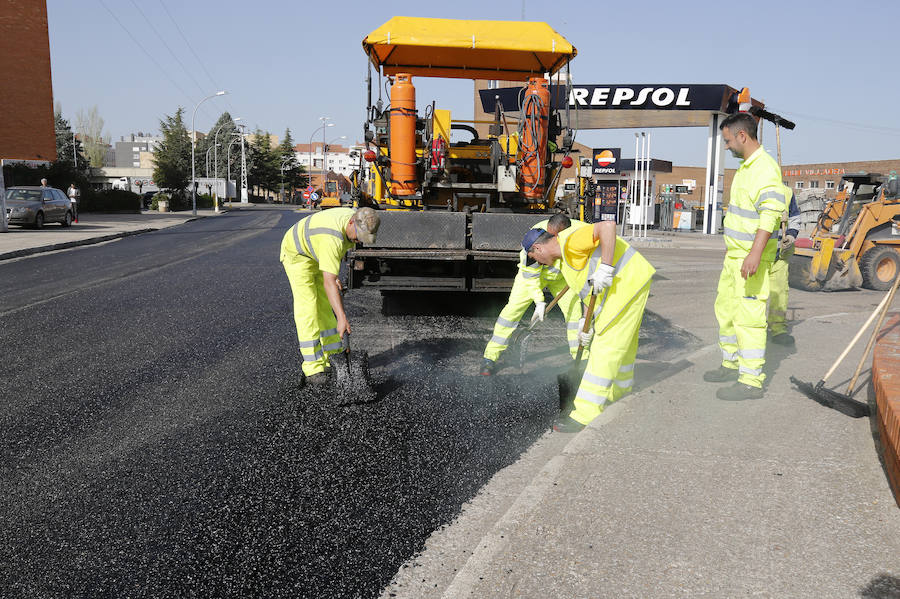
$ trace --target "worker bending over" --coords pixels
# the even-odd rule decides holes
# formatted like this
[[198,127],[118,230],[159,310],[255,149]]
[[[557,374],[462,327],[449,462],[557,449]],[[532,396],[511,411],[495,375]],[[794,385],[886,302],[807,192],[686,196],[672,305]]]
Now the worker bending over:
[[747,113],[736,113],[725,118],[720,127],[726,146],[741,162],[732,181],[729,204],[724,221],[724,236],[726,251],[715,303],[715,312],[719,325],[719,343],[722,353],[722,362],[718,369],[704,373],[703,378],[708,382],[736,381],[732,386],[719,389],[716,394],[719,399],[733,401],[763,398],[765,352],[767,337],[767,302],[770,292],[769,272],[776,255],[777,240],[772,233],[780,228],[782,215],[786,208],[785,191],[779,166],[757,140],[757,127],[755,119]]
[[[527,253],[533,242],[544,230],[554,235],[571,226],[585,226],[583,222],[570,220],[568,216],[560,213],[538,223],[526,234],[520,254],[517,273],[506,305],[502,310],[494,326],[493,334],[484,351],[481,374],[487,376],[494,374],[499,357],[508,347],[510,339],[527,309],[533,302],[535,306],[532,322],[544,320],[546,308],[543,291],[546,287],[554,297],[565,287],[565,282],[559,269],[559,261],[548,266],[540,264],[528,257]],[[559,300],[558,305],[567,322],[567,334],[570,351],[574,357],[578,347],[577,323],[581,315],[578,295],[570,290]]]
[[309,383],[320,384],[327,382],[326,369],[330,369],[329,356],[342,351],[341,337],[352,330],[344,309],[338,276],[341,262],[346,254],[357,242],[374,243],[380,222],[378,214],[372,208],[335,208],[316,213],[301,220],[288,230],[281,243],[280,258],[290,283],[294,304],[294,316],[302,359],[302,370]]
[[769,271],[770,283],[770,291],[768,309],[768,329],[771,342],[785,346],[792,346],[796,343],[794,337],[787,332],[786,319],[788,303],[789,281],[789,261],[794,252],[794,245],[802,223],[799,210],[795,199],[789,187],[785,187],[785,197],[790,198],[786,234],[780,239],[777,256]]
[[571,227],[554,236],[548,233],[543,234],[534,241],[528,256],[547,266],[561,260],[561,272],[570,289],[576,290],[586,310],[591,294],[597,295],[593,314],[587,316],[592,323],[589,331],[582,333],[584,319],[579,323],[579,342],[591,350],[570,414],[561,414],[553,429],[562,432],[577,432],[602,412],[606,404],[615,401],[632,389],[634,378],[634,364],[638,346],[638,334],[649,293],[651,280],[655,270],[645,258],[615,233],[615,212],[613,218],[582,227]]

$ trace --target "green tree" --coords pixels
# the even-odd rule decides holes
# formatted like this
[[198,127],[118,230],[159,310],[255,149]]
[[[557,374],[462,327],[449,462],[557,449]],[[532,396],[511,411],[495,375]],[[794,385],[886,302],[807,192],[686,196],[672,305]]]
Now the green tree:
[[287,128],[282,141],[277,148],[279,167],[279,184],[282,179],[282,170],[285,193],[287,198],[292,197],[294,191],[298,188],[307,184],[308,178],[305,174],[305,169],[299,163],[296,157],[295,144],[289,128]]
[[154,155],[154,180],[160,188],[167,189],[173,192],[173,201],[177,207],[181,207],[186,198],[185,191],[190,185],[191,171],[191,141],[183,119],[184,108],[179,107],[174,115],[170,116],[166,115],[160,122],[160,129],[162,136],[162,140],[158,145]]
[[[209,176],[213,177],[217,171],[219,178],[224,178],[227,172],[228,146],[235,137],[237,127],[229,112],[224,112],[209,131],[207,135],[195,143],[195,167],[198,175],[206,176],[206,161],[207,149],[212,148],[215,141],[216,133],[218,130],[218,149],[209,152]],[[240,151],[240,145],[235,145],[236,150]],[[232,166],[232,175],[235,171],[234,163]],[[232,164],[235,158],[232,154]]]
[[86,173],[90,165],[84,154],[81,141],[74,136],[69,121],[62,116],[61,109],[57,104],[54,116],[55,122],[57,157],[57,161],[64,163],[71,164],[73,169]]
[[271,146],[270,132],[257,129],[249,146],[248,167],[248,186],[275,193],[280,187],[280,156]]

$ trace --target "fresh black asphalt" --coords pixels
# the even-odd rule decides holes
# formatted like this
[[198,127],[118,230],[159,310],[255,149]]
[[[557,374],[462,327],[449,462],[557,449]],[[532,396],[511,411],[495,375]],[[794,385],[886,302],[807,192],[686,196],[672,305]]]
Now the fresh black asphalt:
[[106,244],[0,264],[0,596],[11,597],[374,597],[435,528],[450,523],[461,507],[499,469],[514,461],[552,422],[558,402],[555,377],[542,371],[483,379],[475,375],[478,357],[502,302],[488,301],[472,315],[382,315],[379,295],[354,290],[347,298],[356,351],[388,332],[397,338],[369,349],[378,401],[340,407],[334,394],[301,387],[290,291],[277,255],[281,236],[298,215],[284,212],[232,213]]

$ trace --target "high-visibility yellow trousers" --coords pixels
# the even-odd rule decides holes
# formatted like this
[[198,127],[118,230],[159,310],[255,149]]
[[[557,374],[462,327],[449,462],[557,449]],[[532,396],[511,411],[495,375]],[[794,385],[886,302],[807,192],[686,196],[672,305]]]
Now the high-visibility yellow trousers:
[[330,305],[324,287],[323,276],[316,263],[305,256],[285,256],[282,262],[289,280],[293,296],[294,317],[301,355],[303,359],[302,368],[305,375],[309,376],[322,372],[328,364],[328,356],[341,352],[342,346],[336,327],[336,318]]
[[767,335],[767,302],[770,290],[770,279],[769,272],[772,265],[768,262],[761,262],[756,273],[745,281],[740,272],[743,261],[741,257],[726,257],[720,277],[715,304],[715,312],[719,325],[719,343],[722,353],[722,366],[739,370],[738,381],[760,389],[766,377],[763,372]]
[[649,281],[602,333],[595,333],[590,345],[591,353],[574,400],[574,408],[570,416],[582,424],[587,424],[599,415],[608,403],[612,403],[631,391],[634,381],[634,369],[641,324],[650,289]]
[[775,261],[770,268],[769,272],[770,284],[768,310],[768,328],[772,335],[787,333],[786,321],[789,286],[788,280],[789,270],[788,262],[789,256],[784,256],[780,259]]
[[[497,361],[501,355],[508,347],[510,338],[517,328],[522,317],[533,302],[530,292],[526,287],[523,278],[518,275],[514,281],[507,304],[502,310],[495,323],[492,336],[484,351],[484,357],[493,361]],[[567,325],[567,337],[570,353],[574,356],[577,350],[578,342],[577,338],[578,326],[578,321],[582,316],[580,299],[577,294],[569,290],[560,300],[557,305],[564,315]],[[566,284],[562,278],[550,281],[541,280],[542,288],[546,287],[554,296],[559,293]]]

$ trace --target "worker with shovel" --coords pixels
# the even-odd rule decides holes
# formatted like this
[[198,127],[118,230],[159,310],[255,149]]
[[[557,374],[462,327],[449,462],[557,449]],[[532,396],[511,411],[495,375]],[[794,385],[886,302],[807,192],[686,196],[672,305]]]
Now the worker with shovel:
[[329,357],[342,351],[341,339],[351,328],[344,309],[340,283],[338,278],[341,262],[348,250],[354,248],[357,242],[374,243],[380,222],[378,214],[371,208],[334,208],[326,211],[318,212],[299,221],[286,232],[281,245],[280,258],[290,283],[294,304],[294,316],[303,364],[302,369],[309,383],[318,385],[328,382]]
[[[534,302],[535,307],[531,323],[544,320],[547,307],[543,291],[546,287],[556,297],[566,286],[559,268],[559,262],[546,266],[538,263],[526,255],[533,241],[542,233],[546,231],[553,235],[572,226],[585,226],[581,221],[572,221],[565,214],[559,213],[546,220],[539,222],[526,234],[520,254],[517,273],[506,305],[501,311],[495,323],[492,336],[484,351],[480,375],[488,376],[495,373],[500,356],[509,346],[511,337],[516,330],[522,317],[530,305]],[[574,357],[578,345],[576,326],[581,313],[578,309],[578,297],[574,292],[566,291],[557,303],[567,322],[567,334],[570,351]]]
[[561,414],[554,425],[554,430],[561,432],[577,432],[601,413],[606,405],[618,399],[631,390],[634,378],[634,363],[638,346],[638,335],[655,269],[643,256],[616,234],[615,213],[611,219],[598,221],[591,226],[569,228],[554,236],[545,232],[534,241],[528,255],[544,265],[550,265],[560,260],[562,276],[571,289],[575,290],[586,309],[578,330],[579,345],[590,346],[590,354],[574,400],[574,409],[568,414]]
[[720,127],[726,146],[741,162],[732,181],[729,204],[724,223],[724,236],[726,252],[715,302],[715,312],[719,326],[719,345],[722,352],[722,362],[718,368],[704,373],[703,379],[708,382],[734,382],[731,386],[719,389],[715,396],[728,402],[763,398],[765,353],[767,338],[767,302],[770,292],[770,269],[776,255],[777,236],[772,234],[779,229],[783,213],[786,208],[781,169],[757,140],[757,125],[754,117],[746,113],[736,113],[725,118]]

